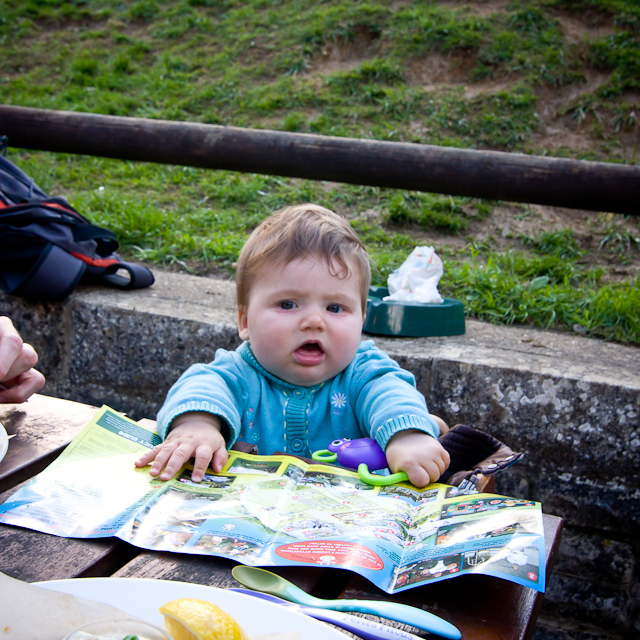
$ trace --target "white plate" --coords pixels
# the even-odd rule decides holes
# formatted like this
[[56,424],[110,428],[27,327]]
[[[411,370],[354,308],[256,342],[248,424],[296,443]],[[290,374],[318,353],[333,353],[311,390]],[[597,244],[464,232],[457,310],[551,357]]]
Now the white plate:
[[0,425],[0,463],[6,455],[8,448],[8,442],[9,442],[8,438],[7,433],[1,422]]
[[149,622],[163,627],[163,618],[158,609],[171,600],[182,598],[194,598],[210,601],[235,618],[249,635],[301,630],[303,640],[345,640],[346,636],[331,626],[289,609],[254,597],[208,586],[165,580],[126,578],[79,578],[36,583],[40,586],[109,604]]

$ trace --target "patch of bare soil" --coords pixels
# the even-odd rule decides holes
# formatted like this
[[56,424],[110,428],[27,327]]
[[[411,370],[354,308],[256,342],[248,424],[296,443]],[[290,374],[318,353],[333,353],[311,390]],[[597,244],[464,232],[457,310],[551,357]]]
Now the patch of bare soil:
[[357,28],[353,37],[348,42],[330,41],[325,44],[321,51],[321,55],[313,61],[313,72],[321,75],[348,71],[357,66],[362,62],[375,57],[378,50],[378,40],[367,28]]

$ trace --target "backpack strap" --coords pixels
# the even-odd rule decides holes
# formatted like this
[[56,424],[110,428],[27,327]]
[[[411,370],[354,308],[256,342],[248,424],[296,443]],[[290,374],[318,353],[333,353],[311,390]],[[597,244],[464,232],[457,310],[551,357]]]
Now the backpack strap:
[[[87,276],[87,279],[95,279],[108,285],[123,290],[132,290],[144,288],[151,286],[155,280],[152,272],[147,268],[139,264],[126,262],[119,262],[114,268],[113,273],[101,274],[94,276]],[[116,273],[121,270],[128,271],[128,277]]]
[[85,270],[86,266],[83,262],[52,243],[48,243],[35,264],[23,279],[18,283],[12,285],[7,293],[21,296],[39,301],[55,301],[62,300],[68,296],[78,284]]

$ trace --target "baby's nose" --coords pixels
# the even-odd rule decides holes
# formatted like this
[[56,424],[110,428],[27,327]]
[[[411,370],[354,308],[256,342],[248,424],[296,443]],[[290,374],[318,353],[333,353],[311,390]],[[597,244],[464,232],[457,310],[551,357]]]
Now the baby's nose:
[[303,322],[303,328],[323,329],[325,327],[325,323],[323,314],[318,310],[310,310],[305,316]]

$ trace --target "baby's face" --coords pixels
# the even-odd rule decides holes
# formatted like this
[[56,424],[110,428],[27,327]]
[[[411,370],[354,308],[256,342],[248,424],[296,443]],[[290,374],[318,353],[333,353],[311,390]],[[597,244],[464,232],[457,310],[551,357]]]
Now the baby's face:
[[288,382],[301,386],[313,386],[333,377],[348,366],[358,349],[363,323],[359,275],[355,264],[349,264],[351,276],[343,279],[332,275],[326,262],[320,259],[309,258],[295,260],[286,265],[268,269],[254,280],[249,294],[247,309],[238,312],[239,333],[242,340],[250,340],[253,353],[262,366],[274,375]]

